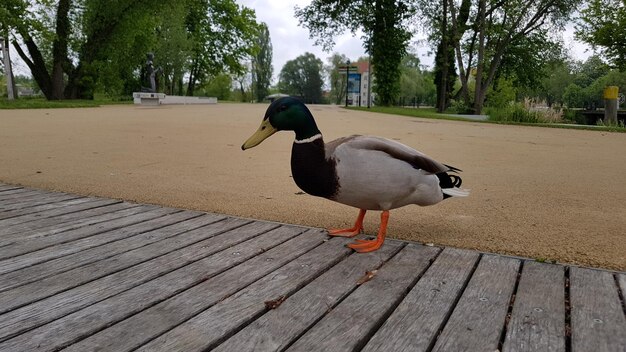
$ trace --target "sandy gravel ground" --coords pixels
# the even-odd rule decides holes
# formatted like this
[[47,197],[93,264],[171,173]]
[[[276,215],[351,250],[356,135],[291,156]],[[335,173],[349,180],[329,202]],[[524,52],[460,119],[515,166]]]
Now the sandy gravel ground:
[[[408,206],[391,212],[388,236],[402,239],[621,270],[626,270],[626,134],[421,119],[352,111],[330,106],[311,106],[326,141],[349,134],[373,134],[395,139],[453,166],[463,169],[464,186],[473,190],[469,198],[448,200],[431,207]],[[359,210],[301,193],[290,177],[289,157],[293,135],[290,131],[276,134],[256,148],[243,152],[239,146],[257,129],[266,105],[220,104],[210,106],[163,106],[159,107],[111,106],[84,109],[0,110],[0,181],[32,187],[123,199],[319,227],[344,227],[352,224]],[[365,224],[367,233],[376,233],[379,221],[379,212],[369,212]]]

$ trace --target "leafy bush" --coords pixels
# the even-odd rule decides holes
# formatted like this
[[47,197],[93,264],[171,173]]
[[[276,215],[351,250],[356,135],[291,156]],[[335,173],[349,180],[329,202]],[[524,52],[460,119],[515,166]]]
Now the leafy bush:
[[490,121],[512,122],[531,123],[540,123],[540,113],[536,111],[530,111],[525,108],[524,104],[520,103],[514,103],[507,106],[498,108],[494,107],[489,107],[485,108],[485,111],[488,116]]
[[588,123],[587,122],[585,117],[582,113],[582,110],[578,109],[569,109],[565,108],[567,109],[563,109],[563,119],[570,122],[583,125]]
[[556,123],[563,122],[563,116],[564,112],[561,110],[538,105],[530,99],[525,99],[523,103],[512,103],[507,106],[499,108],[493,107],[489,107],[485,109],[490,121],[516,122],[523,123]]
[[516,90],[513,84],[512,80],[500,77],[494,85],[494,87],[489,87],[487,94],[487,98],[485,102],[485,106],[490,107],[497,107],[495,108],[505,107],[511,103],[515,101],[516,95]]
[[474,111],[473,107],[469,106],[462,100],[453,100],[450,108],[454,113],[459,114],[472,114],[475,112]]

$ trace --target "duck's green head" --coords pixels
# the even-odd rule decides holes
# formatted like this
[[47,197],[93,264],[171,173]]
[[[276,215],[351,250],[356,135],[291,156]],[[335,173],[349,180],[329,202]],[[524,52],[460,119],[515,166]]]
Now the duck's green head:
[[242,146],[242,150],[248,149],[256,146],[269,137],[278,131],[285,130],[291,130],[295,132],[297,140],[302,140],[316,135],[320,133],[309,109],[298,99],[291,97],[284,97],[278,99],[271,103],[266,112],[263,120],[259,128]]

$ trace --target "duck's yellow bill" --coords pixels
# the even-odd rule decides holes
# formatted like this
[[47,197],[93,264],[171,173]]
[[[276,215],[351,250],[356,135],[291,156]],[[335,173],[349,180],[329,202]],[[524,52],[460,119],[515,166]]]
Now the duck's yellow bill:
[[242,151],[259,145],[262,141],[266,139],[278,131],[277,129],[270,124],[268,119],[265,119],[261,124],[258,130],[249,138],[245,142],[242,146]]

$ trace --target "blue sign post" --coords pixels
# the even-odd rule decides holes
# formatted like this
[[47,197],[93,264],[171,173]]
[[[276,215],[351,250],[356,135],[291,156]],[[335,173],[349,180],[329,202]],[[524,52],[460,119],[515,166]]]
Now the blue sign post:
[[361,81],[361,74],[359,73],[350,73],[348,76],[348,93],[359,93],[360,95]]
[[346,85],[346,98],[345,105],[347,108],[349,101],[349,93],[360,93],[360,89],[361,73],[350,73],[354,70],[358,70],[357,66],[350,66],[350,61],[348,60],[346,66],[342,66],[338,67],[339,74],[347,74]]

